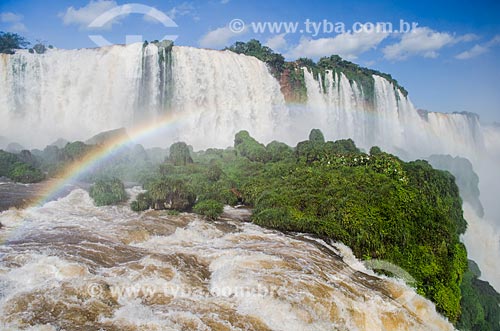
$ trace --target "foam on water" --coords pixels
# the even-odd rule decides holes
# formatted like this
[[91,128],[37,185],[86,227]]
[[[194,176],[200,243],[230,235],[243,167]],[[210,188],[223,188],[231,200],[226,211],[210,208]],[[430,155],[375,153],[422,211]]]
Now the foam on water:
[[[95,207],[85,191],[77,189],[65,197],[36,208],[20,211],[18,217],[29,217],[29,227],[17,228],[16,235],[0,247],[1,259],[0,279],[2,284],[0,303],[0,324],[4,330],[31,327],[35,330],[82,327],[87,325],[108,330],[175,330],[179,329],[208,330],[321,330],[335,328],[342,330],[453,330],[452,326],[436,312],[432,303],[420,297],[409,287],[391,279],[379,277],[366,269],[341,245],[321,245],[312,239],[290,236],[239,221],[207,222],[191,214],[172,216],[153,211],[138,214],[130,211],[127,206]],[[14,225],[12,211],[0,213],[0,222]],[[343,251],[344,260],[330,248]],[[137,236],[138,231],[148,235]]]

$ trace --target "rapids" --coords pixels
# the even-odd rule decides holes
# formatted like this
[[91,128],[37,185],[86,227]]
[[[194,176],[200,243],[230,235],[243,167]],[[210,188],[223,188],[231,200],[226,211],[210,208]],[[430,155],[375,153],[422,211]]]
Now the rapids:
[[[498,169],[500,162],[500,128],[481,124],[477,116],[469,113],[444,114],[419,110],[402,93],[383,77],[374,75],[373,105],[368,105],[364,97],[368,92],[342,74],[328,72],[324,84],[305,69],[304,74],[308,101],[306,105],[295,106],[286,104],[278,82],[270,73],[264,63],[252,57],[229,52],[174,46],[168,54],[153,44],[145,46],[138,44],[118,45],[92,49],[66,50],[49,50],[44,54],[31,54],[24,49],[13,55],[0,54],[0,135],[0,148],[4,148],[7,141],[16,141],[27,147],[43,147],[61,137],[70,140],[83,140],[97,133],[121,127],[132,127],[145,121],[152,121],[167,113],[176,113],[180,119],[158,137],[148,136],[149,141],[136,141],[165,147],[178,140],[186,141],[197,149],[232,146],[235,132],[245,129],[261,142],[280,140],[292,145],[306,138],[311,128],[321,128],[327,139],[353,138],[357,145],[367,150],[374,144],[407,160],[426,157],[432,154],[448,154],[469,158],[480,178],[481,200],[485,208],[485,219],[476,221],[465,237],[468,249],[478,257],[481,250],[486,250],[478,262],[480,267],[485,269],[482,278],[498,285],[495,281],[500,274],[500,264],[486,264],[485,253],[491,261],[500,261],[500,252],[496,249],[500,243],[500,206],[497,202],[500,184]],[[482,221],[491,231],[478,231]]]
[[[0,329],[8,330],[288,330],[453,330],[452,326],[435,311],[434,305],[398,280],[377,276],[356,260],[348,248],[339,244],[330,244],[299,234],[284,234],[238,220],[245,211],[226,207],[224,220],[210,223],[191,214],[172,216],[162,212],[150,211],[140,214],[132,212],[127,206],[95,207],[86,191],[77,188],[65,197],[42,206],[19,210],[11,209],[0,214],[0,221],[6,227],[1,231],[3,244],[0,248]],[[140,191],[135,187],[128,192],[133,196]]]

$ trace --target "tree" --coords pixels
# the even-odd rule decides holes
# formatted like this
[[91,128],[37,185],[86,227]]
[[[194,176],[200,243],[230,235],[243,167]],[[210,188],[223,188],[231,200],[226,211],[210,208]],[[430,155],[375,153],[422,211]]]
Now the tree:
[[219,180],[221,177],[223,173],[223,172],[220,166],[217,162],[211,162],[209,167],[207,171],[207,178],[211,181],[215,182]]
[[127,196],[124,185],[119,179],[115,178],[110,178],[108,179],[102,179],[98,180],[95,184],[90,187],[89,194],[93,199],[97,206],[101,206],[115,204],[126,200]]
[[71,161],[75,161],[83,156],[90,150],[90,146],[86,145],[86,144],[80,141],[74,141],[76,142],[69,143],[64,147],[63,151],[64,159]]
[[14,166],[12,170],[10,171],[9,176],[13,181],[24,183],[33,183],[43,181],[44,177],[43,173],[39,170],[25,163],[18,162]]
[[312,129],[309,135],[309,141],[313,142],[314,143],[321,143],[321,144],[325,143],[325,139],[323,133],[318,129]]
[[246,43],[242,42],[237,42],[225,49],[240,54],[244,54],[249,56],[253,56],[266,63],[271,70],[272,73],[279,78],[279,76],[283,70],[285,62],[284,57],[280,54],[274,52],[271,48],[262,45],[257,39],[252,39]]
[[271,161],[274,162],[282,161],[291,158],[293,155],[293,151],[289,146],[284,143],[276,141],[273,141],[267,145],[266,148],[268,154]]
[[265,162],[269,160],[269,156],[264,145],[259,143],[252,137],[249,135],[248,131],[242,130],[235,135],[234,147],[239,155],[246,157],[252,161]]
[[348,154],[350,153],[355,154],[360,153],[360,151],[356,146],[353,140],[349,138],[350,139],[341,139],[334,142],[330,145],[328,145],[328,150],[329,148],[330,152],[341,154]]
[[26,163],[17,155],[0,150],[0,176],[5,176],[17,182],[28,183],[38,182],[44,179],[44,174],[38,169]]
[[46,52],[47,48],[47,47],[43,41],[39,40],[37,40],[37,43],[33,46],[33,50],[38,54],[42,54]]
[[173,164],[177,166],[184,166],[189,163],[193,163],[193,161],[190,154],[189,148],[187,144],[183,142],[179,142],[172,144],[170,147],[170,156],[168,157],[168,161]]
[[371,156],[379,155],[383,153],[381,149],[379,148],[381,147],[376,146],[372,146],[369,152]]
[[9,54],[14,54],[14,50],[16,49],[20,49],[24,48],[30,44],[25,38],[15,33],[3,32],[0,31],[0,53]]
[[153,208],[158,210],[167,209],[172,209],[180,211],[185,211],[190,209],[195,204],[196,196],[186,182],[178,178],[169,177],[169,178],[155,180],[147,185],[148,194],[152,201]]

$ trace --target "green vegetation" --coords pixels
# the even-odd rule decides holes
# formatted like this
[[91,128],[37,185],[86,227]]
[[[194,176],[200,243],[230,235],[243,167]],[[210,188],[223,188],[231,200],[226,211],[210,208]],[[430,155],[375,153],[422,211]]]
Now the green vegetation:
[[44,43],[39,42],[38,43],[34,45],[32,49],[38,54],[44,54],[47,50],[47,45],[46,47]]
[[9,172],[9,178],[16,182],[27,183],[34,183],[42,181],[46,177],[40,171],[27,164],[18,162],[14,165],[13,169]]
[[181,211],[186,211],[191,209],[195,202],[196,196],[189,185],[185,181],[180,178],[168,177],[163,177],[150,182],[145,186],[148,195],[151,200],[152,206],[155,209],[171,209]]
[[109,178],[105,179],[96,180],[95,184],[90,187],[89,194],[92,198],[97,206],[110,205],[125,201],[127,198],[124,185],[119,179],[115,178]]
[[25,162],[32,155],[27,151],[22,151],[21,154],[16,154],[10,153],[0,150],[0,176],[4,176],[9,178],[14,181],[24,183],[33,183],[42,181],[45,177],[43,173],[38,169],[31,165]]
[[[436,303],[437,309],[463,330],[494,330],[498,322],[498,295],[488,284],[477,279],[477,275],[467,263],[467,252],[458,239],[467,227],[462,214],[461,201],[455,179],[449,172],[434,169],[425,161],[404,162],[374,146],[368,154],[360,151],[351,139],[326,142],[321,130],[311,130],[309,138],[292,147],[275,140],[266,146],[255,140],[246,130],[235,134],[234,147],[193,152],[187,144],[179,142],[172,145],[169,152],[165,149],[146,150],[141,146],[125,146],[95,165],[94,171],[83,178],[95,182],[89,192],[97,205],[105,205],[125,201],[127,197],[121,180],[129,178],[142,184],[145,192],[139,194],[129,207],[138,212],[150,209],[164,210],[173,215],[186,211],[193,211],[214,221],[219,217],[225,204],[233,205],[242,203],[253,208],[252,221],[259,225],[284,231],[308,232],[324,239],[342,242],[350,247],[358,258],[387,260],[403,268],[415,278],[417,291]],[[62,167],[85,158],[88,153],[99,147],[73,141],[62,148],[50,146],[41,151],[10,153],[0,151],[0,175],[21,176],[39,168],[55,175]],[[120,179],[98,179],[106,175],[115,175]],[[478,183],[472,178],[467,187]]]
[[305,102],[307,98],[304,76],[302,68],[306,67],[313,75],[317,80],[321,75],[321,81],[325,90],[325,77],[328,71],[339,74],[344,74],[352,85],[355,81],[361,88],[365,99],[368,104],[373,104],[374,100],[374,82],[373,75],[377,75],[386,79],[390,82],[406,97],[408,93],[391,75],[374,70],[362,67],[349,61],[343,60],[339,55],[332,55],[329,57],[322,57],[317,63],[310,59],[306,58],[300,58],[293,62],[285,62],[283,56],[275,52],[267,46],[263,46],[258,40],[253,39],[245,43],[243,42],[237,42],[225,49],[238,53],[256,57],[267,64],[272,74],[280,81],[285,97],[288,101],[295,102]]
[[15,33],[4,32],[0,31],[0,53],[9,54],[14,54],[14,50],[17,49],[21,49],[26,47],[29,43],[25,38]]
[[480,272],[477,266],[474,262],[469,260],[469,270],[464,274],[461,288],[462,298],[461,302],[462,314],[456,326],[461,330],[474,331],[496,331],[500,330],[500,295],[487,282],[479,280]]
[[90,151],[92,146],[86,144],[80,141],[76,141],[76,142],[69,143],[64,147],[63,152],[63,156],[66,161],[76,161],[80,159],[84,156]]
[[480,217],[484,217],[484,210],[479,198],[480,194],[479,187],[479,177],[474,171],[472,164],[468,159],[460,157],[453,157],[449,155],[432,155],[427,158],[430,164],[435,168],[448,171],[455,176],[457,185],[460,190],[461,197],[473,207],[476,212]]
[[137,212],[142,211],[149,209],[152,204],[152,201],[148,194],[144,193],[140,193],[136,198],[136,200],[132,201],[130,206],[132,210]]
[[279,79],[280,76],[283,71],[285,63],[284,57],[280,54],[275,52],[267,46],[263,46],[257,39],[252,39],[247,42],[237,42],[230,46],[224,49],[229,50],[239,54],[244,54],[249,56],[253,56],[266,63],[270,69],[272,74]]
[[241,131],[236,134],[235,138],[234,145],[238,155],[245,157],[252,161],[263,162],[267,161],[269,158],[266,148],[263,144],[261,144],[251,137],[247,131]]
[[193,163],[193,161],[190,155],[189,147],[188,147],[186,143],[182,142],[178,142],[173,144],[170,148],[170,155],[168,159],[168,161],[174,165],[178,166],[181,165],[185,165],[189,163]]
[[207,217],[209,219],[215,221],[223,212],[223,204],[215,200],[206,200],[198,202],[194,207],[193,210],[194,212]]
[[[132,205],[133,210],[153,209],[188,210],[198,201],[192,210],[213,219],[217,218],[222,205],[242,202],[253,208],[253,220],[256,224],[285,231],[296,231],[312,233],[322,238],[343,242],[350,247],[358,258],[374,258],[387,260],[405,269],[416,279],[417,291],[435,302],[438,310],[455,323],[461,315],[461,292],[462,278],[467,269],[467,253],[458,236],[465,231],[466,224],[462,215],[461,200],[453,176],[447,172],[434,169],[425,161],[404,162],[374,146],[369,155],[360,151],[352,140],[326,141],[320,130],[313,130],[307,140],[292,148],[280,142],[273,142],[265,146],[257,141],[246,131],[241,131],[235,135],[234,149],[214,149],[188,154],[192,162],[174,162],[172,157],[144,182],[145,194]],[[187,144],[183,146],[180,160],[187,160]],[[176,199],[182,200],[182,204],[175,204]]]

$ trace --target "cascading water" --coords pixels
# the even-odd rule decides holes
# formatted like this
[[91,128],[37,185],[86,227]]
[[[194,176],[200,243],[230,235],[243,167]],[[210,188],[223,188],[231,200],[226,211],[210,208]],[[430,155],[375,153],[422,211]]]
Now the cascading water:
[[142,121],[154,120],[156,116],[169,112],[180,113],[183,120],[173,139],[185,139],[198,148],[231,146],[234,133],[247,128],[258,140],[265,141],[280,138],[292,144],[303,138],[312,126],[321,128],[329,138],[352,138],[361,146],[368,148],[375,144],[392,151],[403,149],[413,155],[424,156],[434,153],[447,153],[473,156],[484,147],[483,131],[476,116],[460,114],[419,113],[407,98],[385,78],[374,75],[373,102],[367,101],[369,92],[353,81],[349,81],[343,73],[328,71],[323,81],[313,79],[313,75],[304,69],[308,103],[298,118],[291,115],[285,104],[279,85],[262,62],[252,57],[233,53],[184,47],[174,47],[168,51],[155,44],[119,45],[93,49],[67,50],[50,50],[45,54],[31,54],[24,50],[12,55],[0,54],[0,125],[1,135],[25,145],[42,147],[60,137],[71,140],[84,139],[102,131],[124,127],[130,127]]
[[184,47],[174,47],[172,52],[173,74],[173,111],[184,113],[187,119],[178,136],[200,148],[217,146],[224,147],[232,145],[235,133],[243,129],[249,130],[258,140],[265,141],[270,139],[280,128],[286,119],[286,109],[278,82],[271,76],[265,64],[255,58],[226,51],[225,52]]
[[[60,137],[70,140],[85,139],[99,132],[120,127],[130,127],[139,122],[151,120],[168,112],[180,114],[181,121],[169,137],[160,140],[163,147],[176,140],[183,140],[198,148],[232,146],[234,134],[244,128],[262,142],[279,139],[291,144],[304,139],[312,127],[320,128],[328,139],[351,138],[360,146],[367,149],[375,145],[406,158],[426,157],[431,154],[443,153],[468,157],[480,175],[481,190],[487,217],[498,222],[499,208],[495,201],[500,183],[495,171],[500,160],[499,129],[482,127],[476,116],[465,114],[446,114],[418,111],[406,97],[385,78],[373,75],[373,91],[364,90],[361,85],[348,79],[343,73],[330,71],[322,78],[317,80],[305,69],[304,74],[308,100],[308,104],[296,110],[286,105],[278,83],[263,63],[255,58],[234,53],[174,46],[170,51],[156,45],[133,44],[125,46],[113,46],[94,49],[68,50],[48,50],[46,54],[32,54],[22,50],[13,55],[0,54],[0,135],[27,146],[42,147]],[[486,281],[499,276],[498,267],[486,267]],[[128,312],[110,310],[109,319]],[[480,241],[469,236],[466,241],[469,246]],[[24,266],[38,268],[22,261],[16,268]],[[152,314],[151,309],[146,307],[143,314]],[[13,269],[3,269],[8,275]],[[494,248],[498,238],[491,241]]]
[[135,108],[137,93],[140,89],[140,83],[142,74],[142,45],[134,44],[126,47],[116,46],[93,49],[50,51],[46,54],[40,55],[31,54],[26,51],[21,51],[12,56],[1,54],[0,70],[0,115],[3,119],[0,123],[1,134],[28,146],[37,141],[42,145],[52,142],[55,137],[66,137],[71,140],[89,137],[94,133],[116,127],[132,125],[135,117]]
[[351,82],[342,74],[326,73],[326,84],[322,84],[321,79],[315,79],[307,69],[303,69],[308,96],[307,110],[298,116],[309,117],[314,114],[315,121],[308,127],[320,127],[330,139],[352,138],[360,146],[367,150],[372,146],[376,145],[405,159],[424,158],[432,154],[448,154],[467,157],[472,163],[480,178],[481,199],[486,211],[484,219],[470,211],[470,207],[464,206],[467,218],[471,223],[468,231],[464,237],[464,241],[471,253],[470,257],[475,260],[483,270],[482,278],[490,282],[499,291],[498,278],[500,274],[500,267],[494,261],[500,260],[500,208],[496,202],[500,185],[500,176],[497,170],[500,163],[500,130],[493,126],[482,127],[478,118],[475,114],[461,113],[446,114],[432,112],[418,111],[407,97],[389,81],[382,77],[373,74],[374,84],[373,107],[363,102],[364,92],[355,81]]
[[374,86],[372,106],[368,100],[368,91],[364,91],[355,81],[351,81],[342,73],[326,72],[324,84],[304,68],[304,75],[308,99],[306,116],[314,116],[319,127],[332,139],[351,138],[359,145],[367,149],[374,145],[378,145],[389,151],[397,153],[403,150],[413,156],[424,156],[437,153],[459,154],[474,157],[479,150],[484,148],[483,133],[477,117],[471,114],[447,114],[428,112],[419,113],[410,101],[391,82],[380,76],[373,74]]
[[22,50],[13,55],[0,55],[0,125],[1,135],[27,146],[42,147],[60,137],[72,140],[84,139],[102,131],[131,126],[169,112],[181,114],[182,121],[176,132],[170,132],[172,140],[186,140],[197,148],[230,146],[235,133],[246,128],[260,141],[280,139],[293,144],[305,136],[311,127],[320,127],[329,138],[353,138],[360,146],[368,148],[376,144],[392,152],[403,150],[420,157],[436,153],[447,153],[473,156],[484,146],[482,129],[476,117],[462,114],[419,113],[407,98],[386,79],[374,74],[373,101],[369,102],[369,92],[353,81],[349,81],[343,73],[328,71],[323,81],[313,79],[312,74],[304,70],[308,104],[298,117],[291,115],[285,104],[279,85],[263,63],[255,58],[233,53],[184,47],[173,47],[171,51],[155,44],[133,44],[125,46],[113,46],[94,49],[68,50],[50,50],[45,54],[32,54]]
[[[95,207],[85,190],[77,189],[62,199],[34,208],[18,211],[11,210],[0,214],[0,222],[7,226],[1,233],[9,238],[0,248],[2,259],[0,266],[0,329],[5,330],[27,329],[32,330],[210,330],[370,330],[453,330],[452,326],[435,311],[434,305],[400,282],[376,276],[355,259],[347,248],[341,245],[320,245],[311,239],[287,235],[233,219],[214,223],[201,220],[191,214],[170,217],[165,213],[150,211],[143,214],[134,213],[127,206]],[[239,210],[228,209],[227,213],[237,219]],[[128,190],[131,195],[137,194],[138,190]]]
[[227,52],[204,50],[186,47],[174,47],[171,53],[154,44],[133,44],[125,46],[114,46],[95,49],[69,50],[49,50],[46,54],[40,55],[21,50],[14,55],[1,54],[0,69],[0,134],[24,145],[42,147],[60,137],[72,140],[84,139],[102,131],[129,126],[152,119],[167,112],[180,113],[184,121],[169,140],[183,139],[200,148],[217,146],[224,147],[231,145],[235,133],[242,129],[252,130],[257,138],[265,140],[279,129],[286,118],[286,109],[279,85],[269,73],[265,64],[254,58]]

